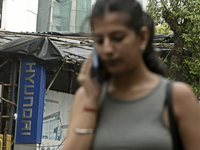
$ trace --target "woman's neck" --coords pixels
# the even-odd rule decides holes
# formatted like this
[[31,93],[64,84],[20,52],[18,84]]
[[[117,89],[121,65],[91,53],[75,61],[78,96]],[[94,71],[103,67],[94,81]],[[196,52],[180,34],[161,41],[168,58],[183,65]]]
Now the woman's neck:
[[133,97],[133,95],[140,96],[145,93],[150,91],[153,88],[159,83],[159,79],[157,75],[154,73],[148,70],[145,65],[138,65],[138,67],[127,73],[121,74],[123,75],[113,76],[111,79],[109,83],[108,89],[109,93],[110,93],[118,97],[124,97],[126,98]]
[[136,85],[139,84],[143,81],[145,80],[149,80],[149,77],[150,79],[153,73],[150,71],[148,69],[145,65],[141,64],[139,65],[130,71],[125,73],[119,74],[121,75],[116,75],[112,76],[111,81],[110,83],[116,86],[120,87],[124,85],[128,86],[130,85],[134,85],[132,84]]

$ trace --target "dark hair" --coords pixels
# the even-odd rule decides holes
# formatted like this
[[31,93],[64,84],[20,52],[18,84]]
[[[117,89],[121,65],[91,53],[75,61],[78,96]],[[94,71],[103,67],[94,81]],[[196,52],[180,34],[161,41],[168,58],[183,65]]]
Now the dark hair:
[[[127,26],[134,29],[137,35],[138,34],[140,33],[140,29],[143,25],[142,9],[140,5],[137,1],[133,0],[97,0],[96,4],[95,4],[91,14],[90,21],[91,26],[92,28],[93,21],[96,17],[97,18],[103,17],[108,13],[114,12],[125,13],[126,17],[128,17]],[[130,15],[127,15],[128,14]]]
[[90,22],[91,28],[93,27],[93,23],[94,19],[103,17],[108,13],[116,12],[119,13],[124,13],[128,19],[126,25],[131,28],[135,31],[137,35],[139,35],[141,30],[141,27],[146,26],[148,27],[150,32],[148,45],[144,51],[143,56],[144,61],[149,70],[155,73],[165,76],[164,70],[158,58],[158,57],[154,51],[153,47],[154,29],[154,23],[150,16],[143,12],[142,9],[141,5],[135,0],[97,0],[97,1],[93,8],[92,13],[90,17]]
[[149,40],[145,50],[143,54],[143,59],[145,63],[149,70],[155,73],[159,74],[163,76],[166,76],[166,74],[165,70],[162,65],[160,60],[159,60],[158,56],[154,50],[153,44],[154,34],[154,28],[155,30],[154,22],[150,15],[144,12],[143,11],[144,26],[147,26],[149,29]]

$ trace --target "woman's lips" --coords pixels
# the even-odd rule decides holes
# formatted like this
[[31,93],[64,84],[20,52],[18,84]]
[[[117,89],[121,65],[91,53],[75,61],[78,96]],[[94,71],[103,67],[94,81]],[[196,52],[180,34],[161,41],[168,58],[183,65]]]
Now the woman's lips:
[[116,60],[111,60],[105,61],[105,65],[108,66],[115,66],[119,64],[120,60],[118,59],[114,59]]

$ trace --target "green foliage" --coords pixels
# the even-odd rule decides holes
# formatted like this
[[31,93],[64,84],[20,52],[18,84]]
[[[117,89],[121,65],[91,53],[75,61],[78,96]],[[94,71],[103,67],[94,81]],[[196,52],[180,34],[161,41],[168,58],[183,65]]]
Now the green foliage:
[[[186,57],[180,56],[178,57],[182,60],[178,64],[174,62],[171,62],[171,68],[176,68],[177,72],[183,71],[182,72],[182,77],[183,75],[182,81],[189,83],[192,88],[196,94],[199,93],[200,85],[200,41],[200,1],[188,0],[148,0],[149,2],[147,8],[147,12],[153,16],[156,25],[160,25],[160,24],[168,29],[171,29],[176,37],[180,37],[183,44],[178,43],[175,38],[175,45],[173,51],[177,51],[184,48],[188,50],[192,56],[193,57]],[[161,31],[158,29],[156,29],[156,33],[157,32]],[[161,34],[165,33],[165,31]]]
[[165,22],[164,22],[160,25],[155,27],[155,34],[161,34],[168,35],[174,32],[171,30],[169,25]]
[[183,71],[184,81],[190,84],[192,89],[193,89],[196,94],[199,92],[200,87],[199,82],[196,82],[199,80],[200,74],[200,59],[198,58],[194,59],[190,58],[186,58],[185,60],[184,58],[183,67],[184,68]]
[[172,64],[171,68],[175,68],[177,71],[181,71],[182,68],[183,67],[177,64],[172,62]]
[[164,66],[166,69],[168,66],[168,60],[161,57],[159,57],[159,58],[161,62]]

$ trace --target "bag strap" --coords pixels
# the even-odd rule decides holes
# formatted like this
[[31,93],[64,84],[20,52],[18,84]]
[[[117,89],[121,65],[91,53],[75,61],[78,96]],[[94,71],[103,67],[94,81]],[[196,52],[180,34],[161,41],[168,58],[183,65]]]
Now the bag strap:
[[171,81],[167,83],[167,90],[166,95],[167,93],[165,104],[168,108],[168,112],[170,124],[170,128],[172,136],[173,144],[173,149],[176,150],[183,150],[183,148],[179,133],[177,123],[175,118],[173,109],[172,96],[172,87],[173,81],[172,83]]

